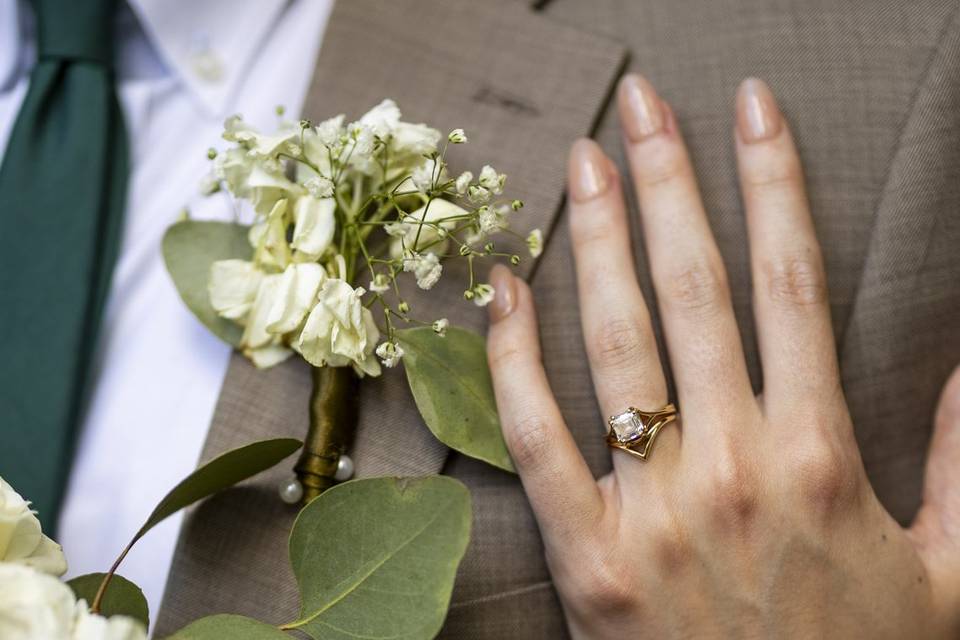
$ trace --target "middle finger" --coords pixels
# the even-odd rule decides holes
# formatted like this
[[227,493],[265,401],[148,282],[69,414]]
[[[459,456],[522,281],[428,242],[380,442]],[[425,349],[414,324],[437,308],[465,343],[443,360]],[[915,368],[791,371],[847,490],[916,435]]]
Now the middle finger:
[[701,424],[696,416],[715,424],[718,412],[729,415],[744,403],[754,401],[723,264],[702,204],[691,164],[671,110],[656,94],[651,85],[638,75],[630,74],[621,82],[618,99],[625,135],[625,145],[640,206],[647,252],[682,411],[689,424]]

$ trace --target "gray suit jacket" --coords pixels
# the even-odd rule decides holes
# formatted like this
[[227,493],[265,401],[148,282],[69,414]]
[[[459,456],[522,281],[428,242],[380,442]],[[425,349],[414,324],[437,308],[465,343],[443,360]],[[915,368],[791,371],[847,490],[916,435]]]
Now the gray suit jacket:
[[[743,77],[754,74],[770,82],[797,136],[829,277],[832,309],[845,387],[868,473],[882,501],[900,522],[909,522],[919,502],[923,466],[936,394],[960,356],[960,23],[956,0],[878,0],[867,4],[826,0],[553,0],[531,7],[519,0],[472,2],[468,0],[340,0],[330,20],[304,115],[315,119],[340,112],[356,115],[385,96],[395,97],[408,119],[427,121],[442,129],[465,126],[472,142],[451,159],[455,171],[490,161],[509,175],[509,192],[526,201],[519,231],[539,226],[551,233],[540,262],[520,267],[536,292],[547,372],[570,428],[596,474],[605,473],[610,463],[583,353],[563,199],[565,155],[577,136],[593,134],[611,155],[624,165],[610,92],[625,65],[646,74],[675,108],[691,148],[715,234],[726,261],[751,373],[757,386],[761,377],[754,336],[743,211],[738,192],[731,135],[734,88]],[[449,473],[465,482],[474,496],[474,533],[459,574],[443,638],[561,638],[567,635],[532,515],[516,477],[447,451],[423,427],[401,373],[388,371],[382,378],[363,382],[359,433],[353,454],[360,475]],[[231,611],[278,623],[295,618],[299,599],[286,557],[286,539],[295,511],[277,500],[276,485],[291,467],[286,464],[198,506],[186,519],[156,630],[162,636],[203,615]],[[203,458],[256,438],[305,434],[310,380],[305,365],[291,361],[264,374],[235,355],[224,384]],[[458,303],[462,275],[451,269],[428,299],[415,302],[427,318],[441,308],[459,324],[482,329],[483,315]],[[637,224],[634,239],[641,282],[652,300]]]

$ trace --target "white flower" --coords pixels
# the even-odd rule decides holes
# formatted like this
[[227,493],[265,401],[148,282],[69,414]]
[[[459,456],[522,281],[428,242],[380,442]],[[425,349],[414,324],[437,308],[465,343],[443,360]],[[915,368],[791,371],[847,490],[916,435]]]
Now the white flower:
[[418,191],[422,193],[427,193],[434,188],[435,185],[446,180],[446,170],[444,164],[433,158],[428,158],[412,170],[410,180]]
[[246,196],[251,200],[257,213],[264,214],[269,214],[279,201],[305,194],[305,189],[285,177],[281,168],[270,169],[262,163],[254,164],[246,181],[247,192]]
[[67,567],[61,546],[42,533],[40,522],[30,507],[30,503],[22,498],[7,482],[0,478],[0,563],[15,563],[33,567],[43,572],[58,576],[66,572]]
[[421,156],[435,152],[441,136],[440,132],[424,124],[416,124],[404,122],[398,122],[393,131],[393,147],[397,153]]
[[126,616],[114,616],[109,619],[90,613],[87,604],[84,600],[77,601],[69,586],[57,579],[29,567],[0,563],[0,638],[7,640],[145,640],[147,634],[140,622]]
[[432,328],[438,335],[442,337],[446,335],[446,331],[449,325],[449,322],[447,318],[440,318],[433,323]]
[[473,299],[474,304],[481,307],[486,306],[491,301],[492,301],[495,295],[495,290],[490,284],[478,284],[473,289],[474,298]]
[[294,330],[299,327],[307,313],[314,305],[319,287],[326,277],[326,273],[321,265],[314,263],[290,264],[282,275],[276,286],[271,306],[268,312],[265,329],[268,333],[281,335]]
[[393,342],[383,342],[376,348],[376,353],[381,359],[384,366],[388,368],[393,368],[398,364],[405,352],[400,345]]
[[355,289],[342,279],[330,278],[325,281],[320,290],[318,302],[308,316],[304,327],[295,343],[295,347],[307,361],[315,366],[343,366],[352,365],[360,373],[375,376],[380,374],[380,366],[375,358],[370,357],[379,338],[379,331],[374,322],[370,310],[363,307],[361,299],[364,292],[362,288]]
[[457,194],[462,195],[466,194],[468,188],[474,176],[470,171],[465,171],[456,178],[454,186]]
[[323,146],[331,147],[337,144],[344,133],[343,129],[344,115],[341,114],[337,116],[326,120],[316,126],[315,131],[318,140]]
[[458,128],[451,131],[448,136],[448,142],[455,144],[462,144],[468,142],[468,138],[465,133],[464,129]]
[[484,204],[490,201],[491,194],[489,190],[482,186],[474,185],[470,185],[467,190],[469,201],[474,204]]
[[318,199],[311,196],[298,198],[294,205],[294,229],[290,246],[314,260],[326,250],[333,238],[335,229],[335,200],[331,198]]
[[389,99],[384,100],[361,117],[360,123],[367,126],[378,137],[385,140],[394,130],[399,123],[401,115],[399,108],[393,100]]
[[142,624],[137,620],[128,616],[116,615],[107,618],[90,612],[86,602],[81,599],[76,603],[76,614],[72,640],[146,640],[146,634]]
[[[438,281],[442,273],[442,267],[437,256],[432,251],[425,255],[417,254],[413,257],[413,269],[417,282],[418,287],[425,290],[431,289]],[[404,270],[407,271],[407,262],[405,259]]]
[[334,183],[328,178],[324,176],[313,176],[305,181],[303,185],[313,197],[318,199],[325,198],[330,198],[334,193]]
[[502,190],[506,177],[504,174],[498,174],[495,169],[489,165],[485,165],[482,169],[478,180],[481,186],[496,195],[502,194]]
[[531,256],[535,258],[539,257],[541,255],[543,248],[543,237],[542,232],[539,228],[531,231],[526,238],[526,242]]
[[[445,253],[448,245],[445,234],[456,227],[457,221],[451,218],[465,219],[469,214],[466,210],[447,200],[438,198],[432,200],[426,205],[408,214],[404,214],[399,228],[386,225],[388,234],[394,237],[391,242],[391,256],[395,259],[402,257],[404,249],[415,252],[425,249],[441,254]],[[402,235],[397,234],[402,228]]]
[[249,232],[249,237],[251,244],[254,248],[254,264],[284,269],[291,260],[291,251],[287,239],[287,215],[288,203],[287,199],[280,199],[275,205],[264,221],[252,225]]
[[389,291],[390,287],[390,280],[384,273],[377,273],[371,281],[369,285],[370,290],[376,293],[383,293]]
[[239,345],[242,352],[259,368],[267,368],[279,363],[291,355],[290,350],[283,347],[281,336],[270,333],[267,329],[275,302],[281,293],[280,284],[283,274],[269,274],[262,278]]
[[478,221],[481,234],[486,235],[492,234],[503,228],[505,224],[503,217],[499,211],[494,207],[486,205],[478,209]]
[[235,259],[215,261],[211,266],[208,284],[208,290],[212,307],[222,317],[235,320],[241,319],[246,316],[254,302],[263,274],[252,262]]
[[202,179],[199,186],[200,195],[208,196],[219,191],[221,185],[220,180],[214,172],[211,172]]

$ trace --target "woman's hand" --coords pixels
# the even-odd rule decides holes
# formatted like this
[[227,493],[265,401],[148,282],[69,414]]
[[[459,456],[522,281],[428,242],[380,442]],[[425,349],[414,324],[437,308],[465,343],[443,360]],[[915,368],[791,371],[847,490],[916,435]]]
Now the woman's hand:
[[[822,261],[804,190],[801,168],[789,129],[764,83],[746,80],[737,97],[736,145],[749,233],[756,322],[764,375],[764,395],[753,395],[724,270],[673,113],[644,79],[631,75],[620,84],[619,101],[627,150],[682,417],[662,430],[646,462],[613,449],[613,471],[596,482],[578,451],[553,398],[540,359],[536,319],[530,289],[502,267],[492,273],[496,290],[488,348],[504,435],[540,525],[550,568],[573,635],[580,638],[724,638],[767,637],[908,638],[958,637],[960,626],[960,376],[955,375],[943,394],[927,471],[924,505],[913,526],[905,531],[882,509],[865,476],[840,382]],[[592,141],[575,144],[570,160],[571,223],[584,334],[596,395],[605,416],[633,407],[656,411],[669,401],[647,308],[636,279],[620,179],[614,165]]]

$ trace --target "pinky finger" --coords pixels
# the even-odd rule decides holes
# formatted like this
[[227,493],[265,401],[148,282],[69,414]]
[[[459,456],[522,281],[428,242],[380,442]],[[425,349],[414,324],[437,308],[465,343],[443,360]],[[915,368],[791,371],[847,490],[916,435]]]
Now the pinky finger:
[[491,325],[488,336],[487,347],[492,379],[504,437],[547,544],[563,544],[579,538],[581,533],[601,516],[602,502],[596,483],[565,424],[552,394],[541,360],[536,316],[530,287],[499,265],[490,274],[497,296],[490,306]]

